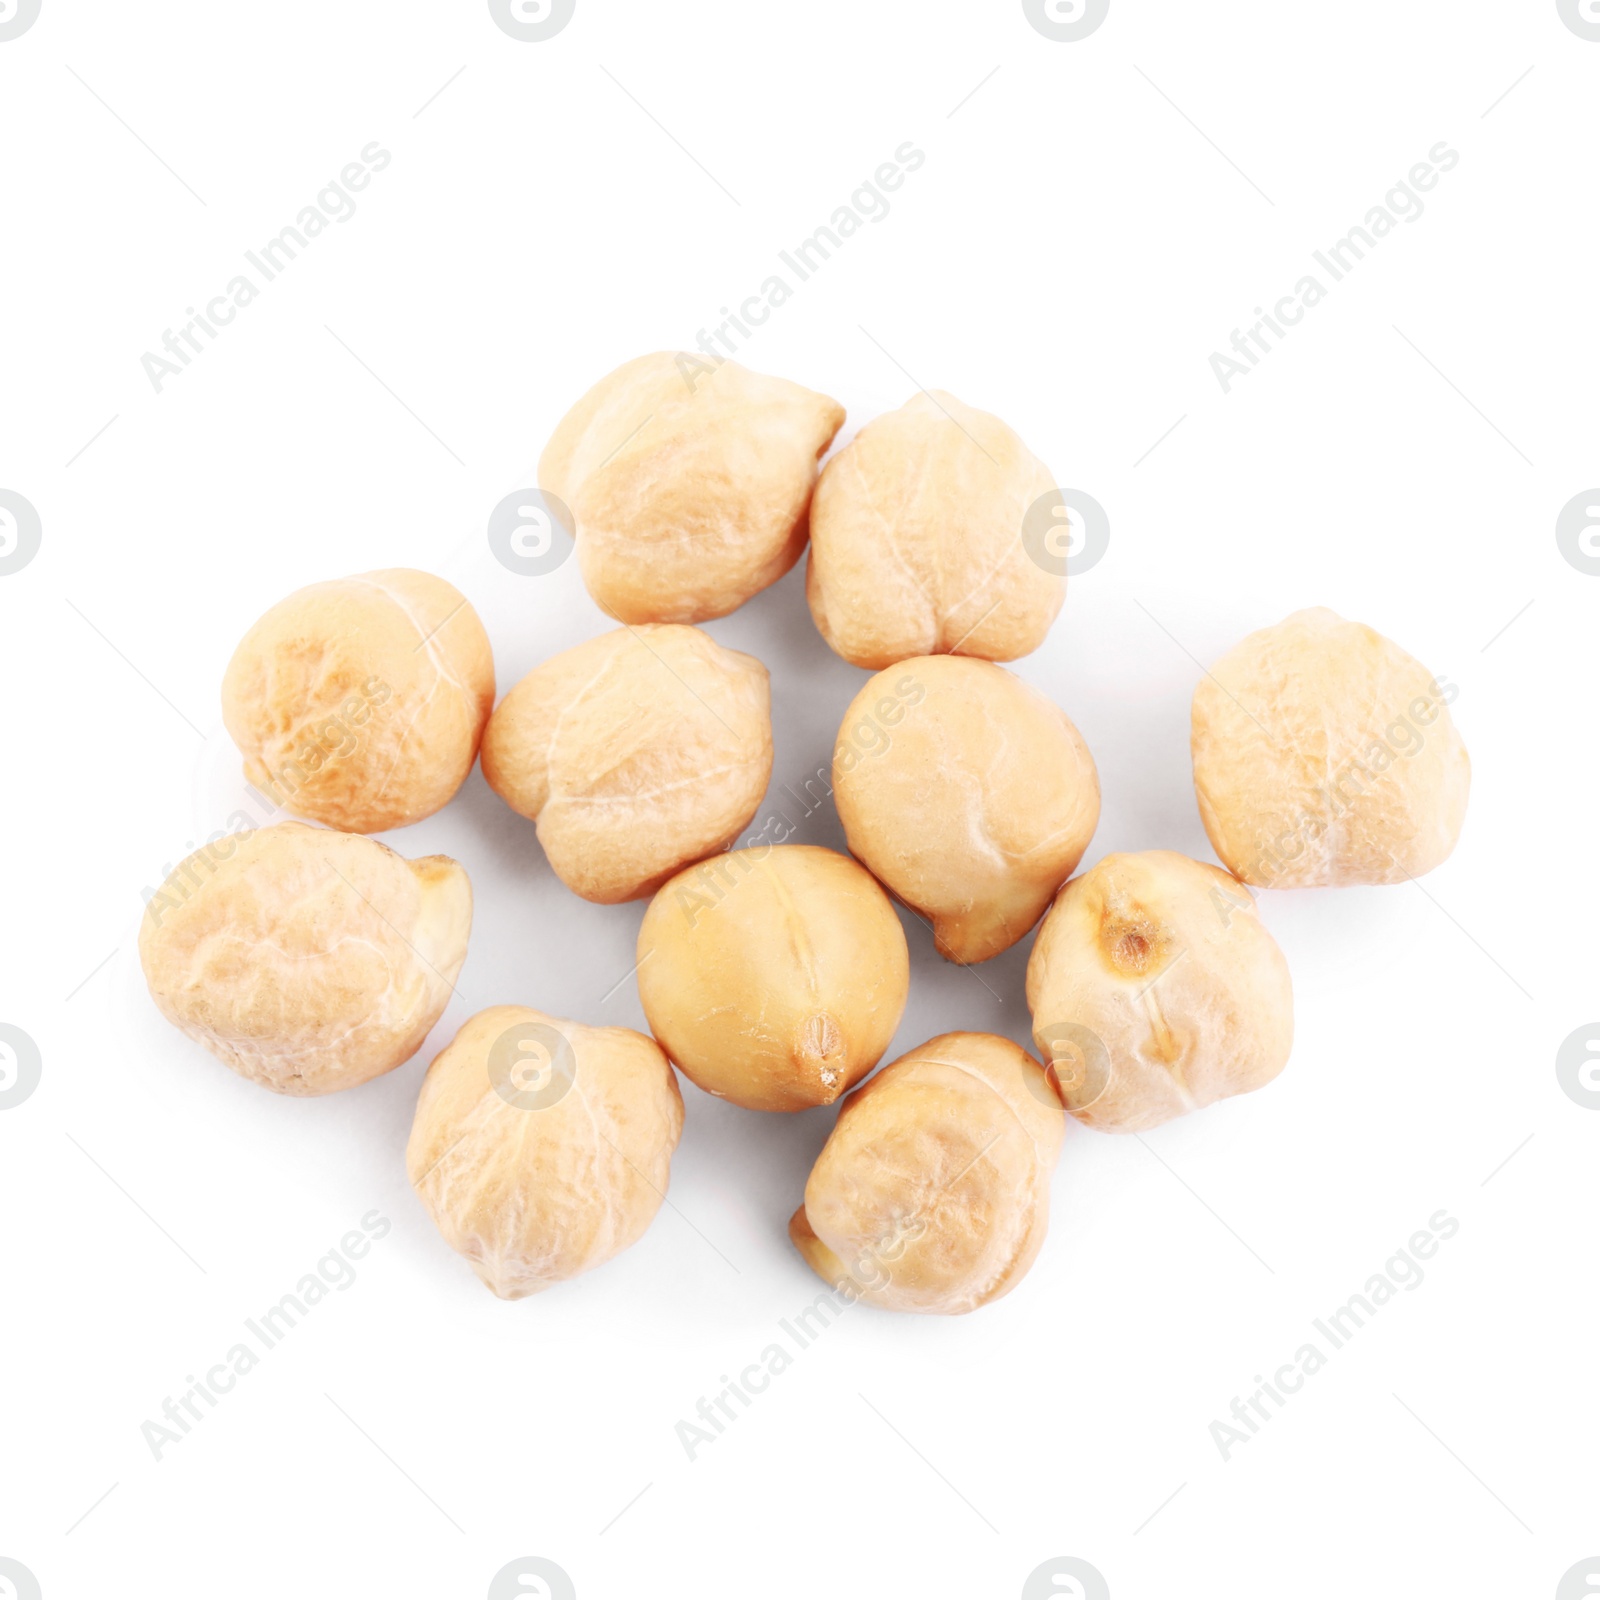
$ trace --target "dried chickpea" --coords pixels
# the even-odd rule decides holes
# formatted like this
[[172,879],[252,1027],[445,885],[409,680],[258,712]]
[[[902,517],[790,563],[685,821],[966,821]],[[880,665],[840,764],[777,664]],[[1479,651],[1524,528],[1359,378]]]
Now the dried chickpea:
[[701,355],[666,352],[636,358],[599,381],[565,415],[540,458],[538,477],[541,489],[564,504],[575,524],[578,560],[588,590],[600,608],[620,621],[693,623],[725,615],[785,574],[799,558],[807,539],[807,516],[819,460],[845,419],[838,402],[784,380],[754,373],[726,359],[712,369]]
[[1027,1000],[1033,1015],[1035,1043],[1069,1111],[1083,1123],[1108,1131],[1139,1132],[1226,1097],[1258,1089],[1276,1077],[1288,1061],[1293,1035],[1292,986],[1287,964],[1245,888],[1226,872],[1173,852],[1160,850],[1107,856],[1063,888],[1040,928],[1027,969]]
[[473,608],[451,584],[424,572],[391,568],[302,588],[272,607],[249,629],[226,668],[222,694],[224,725],[243,755],[245,776],[286,810],[345,831],[372,833],[413,823],[439,810],[453,797],[470,771],[495,695],[490,642]]
[[147,905],[139,937],[140,960],[151,995],[166,1018],[243,1076],[285,1095],[311,1096],[351,1087],[390,1071],[414,1055],[444,1010],[465,958],[472,911],[471,887],[463,867],[444,855],[407,860],[375,840],[289,822],[209,843],[182,861]]
[[834,651],[855,665],[879,670],[911,657],[949,652],[1004,662],[1038,649],[1064,601],[1066,577],[1028,554],[1023,528],[1031,508],[1055,488],[1049,471],[1002,421],[941,392],[919,394],[899,410],[875,419],[829,462],[819,478],[812,511],[806,595],[817,627]]
[[486,781],[512,808],[536,821],[539,838],[554,871],[573,891],[592,902],[615,903],[649,895],[679,869],[727,847],[750,822],[767,787],[772,765],[768,672],[754,657],[724,648],[693,626],[642,626],[607,633],[545,661],[520,681],[497,707],[484,734],[480,760]]
[[982,1033],[943,1034],[901,1057],[848,1097],[806,1184],[804,1203],[790,1220],[790,1238],[819,1276],[884,1309],[950,1314],[967,1312],[1009,1293],[1028,1272],[1043,1243],[1047,1229],[1050,1179],[1065,1135],[1062,1108],[1040,1064],[1010,1040]]
[[640,1239],[662,1205],[683,1121],[683,1103],[671,1066],[653,1041],[625,1027],[590,1027],[521,1006],[497,1006],[473,1015],[431,1065],[423,1084],[407,1149],[407,1175],[448,1245],[466,1258],[485,1285],[503,1299],[521,1299],[601,1265]]
[[1192,755],[1197,796],[1206,833],[1223,864],[1248,884],[1278,888],[1398,883],[1430,872],[1451,854],[1464,822],[1470,785],[1470,760],[1447,707],[1456,693],[1391,640],[1324,607],[1296,612],[1277,625],[1250,635],[1218,661],[1195,690],[1192,713]]
[[1059,707],[1002,667],[970,658],[944,655],[910,659],[870,678],[844,715],[833,758],[834,794],[851,852],[902,901],[932,923],[937,948],[952,962],[975,963],[997,955],[1025,936],[1083,855],[1099,818],[1099,785],[1094,763],[1083,738]]
[[702,1089],[750,1109],[788,1111],[833,1102],[875,1066],[893,1037],[909,993],[909,956],[902,927],[887,896],[868,872],[842,854],[818,847],[780,844],[730,852],[683,871],[660,889],[647,911],[639,933],[637,974],[641,1000],[652,1031],[679,1069]]

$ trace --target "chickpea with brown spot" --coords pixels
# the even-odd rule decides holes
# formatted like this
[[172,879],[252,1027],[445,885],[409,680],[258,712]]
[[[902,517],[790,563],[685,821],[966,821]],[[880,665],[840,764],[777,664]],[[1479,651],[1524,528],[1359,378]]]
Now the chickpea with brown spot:
[[1262,1087],[1284,1069],[1292,1041],[1292,988],[1287,964],[1243,884],[1217,868],[1165,850],[1109,855],[1064,887],[1040,927],[1027,970],[1027,999],[1034,1018],[1034,1040],[1070,1113],[1087,1125],[1118,1132],[1139,1132],[1220,1099]]

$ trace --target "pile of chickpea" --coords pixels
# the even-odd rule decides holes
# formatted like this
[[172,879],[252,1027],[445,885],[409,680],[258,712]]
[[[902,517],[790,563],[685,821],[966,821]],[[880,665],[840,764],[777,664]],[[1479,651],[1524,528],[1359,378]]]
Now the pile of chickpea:
[[[441,1233],[498,1296],[518,1299],[600,1265],[642,1237],[663,1201],[685,1113],[676,1075],[757,1114],[843,1102],[788,1228],[799,1253],[829,1284],[884,1309],[964,1313],[1014,1289],[1040,1252],[1066,1118],[1109,1132],[1135,1132],[1272,1081],[1290,1058],[1291,977],[1249,889],[1402,882],[1443,862],[1463,824],[1471,770],[1442,685],[1396,644],[1325,609],[1302,611],[1245,639],[1203,674],[1192,708],[1192,754],[1199,811],[1221,867],[1163,849],[1109,855],[1074,877],[1100,819],[1100,782],[1086,741],[1059,706],[1001,665],[1038,649],[1064,602],[1067,562],[1055,533],[1062,499],[1049,472],[1004,422],[935,390],[868,424],[819,471],[846,414],[827,396],[735,366],[665,353],[630,361],[582,396],[556,428],[538,469],[543,507],[571,535],[589,594],[621,626],[542,662],[498,702],[489,639],[469,601],[438,576],[395,568],[311,585],[270,608],[240,642],[223,678],[224,717],[249,779],[296,817],[186,859],[147,905],[139,952],[152,997],[168,1019],[242,1075],[279,1093],[316,1096],[366,1082],[415,1056],[446,1008],[467,953],[473,893],[464,867],[443,855],[409,860],[368,836],[419,821],[449,803],[477,760],[491,789],[533,825],[554,874],[587,901],[650,900],[638,936],[637,986],[651,1036],[499,1004],[469,1018],[426,1071],[406,1155],[411,1182]],[[831,787],[850,853],[763,841],[735,850],[767,792],[773,761],[768,669],[701,631],[791,570],[809,545],[806,598],[822,638],[869,677],[842,715]],[[901,1023],[912,975],[897,901],[949,962],[984,963],[1038,929],[1025,979],[1037,1056],[990,1032],[943,1033],[873,1073]],[[888,1262],[863,1283],[847,1263]]]

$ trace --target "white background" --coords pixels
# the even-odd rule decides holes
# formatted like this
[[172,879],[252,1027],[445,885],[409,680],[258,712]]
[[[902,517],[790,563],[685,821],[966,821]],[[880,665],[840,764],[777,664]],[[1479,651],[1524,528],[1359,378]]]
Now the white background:
[[[1560,557],[1557,512],[1600,478],[1595,189],[1600,48],[1564,26],[1555,5],[1120,1],[1087,41],[1048,42],[1016,5],[586,1],[553,41],[516,43],[479,4],[45,4],[34,27],[0,48],[0,483],[39,509],[42,552],[0,583],[7,852],[0,1017],[38,1041],[42,1084],[0,1119],[0,1546],[53,1600],[92,1595],[480,1596],[513,1557],[557,1561],[585,1600],[606,1596],[1014,1595],[1049,1557],[1091,1561],[1116,1596],[1554,1595],[1563,1572],[1600,1551],[1594,1362],[1598,1113],[1561,1092],[1555,1050],[1595,1014],[1595,626],[1600,583]],[[636,353],[691,344],[909,139],[927,162],[750,343],[740,359],[840,397],[854,427],[928,384],[1003,415],[1066,484],[1107,507],[1112,545],[1021,673],[1069,710],[1099,761],[1105,809],[1090,853],[1167,846],[1211,860],[1189,781],[1187,707],[1203,661],[1297,607],[1323,603],[1379,628],[1454,682],[1475,785],[1461,846],[1423,885],[1263,896],[1296,980],[1297,1046],[1275,1085],[1134,1139],[1069,1126],[1043,1255],[1010,1298],[961,1320],[850,1312],[691,1464],[673,1430],[819,1292],[784,1232],[833,1112],[763,1117],[694,1090],[667,1207],[640,1245],[591,1276],[518,1305],[496,1302],[440,1241],[404,1179],[403,1147],[424,1066],[472,1009],[517,1001],[590,1022],[643,1023],[629,969],[641,906],[588,906],[554,880],[527,825],[473,777],[448,811],[387,841],[464,861],[478,898],[462,993],[416,1060],[367,1087],[316,1102],[278,1099],[235,1077],[160,1021],[143,990],[133,940],[145,892],[242,794],[217,707],[222,666],[258,612],[303,583],[384,565],[423,566],[462,587],[489,627],[502,694],[539,660],[608,626],[568,562],[546,579],[514,578],[492,558],[484,526],[579,393]],[[709,631],[773,669],[778,760],[764,815],[828,759],[838,719],[862,678],[815,635],[798,571]],[[139,1430],[373,1207],[393,1222],[348,1291],[333,1295],[158,1464]],[[349,220],[330,228],[158,396],[139,362],[373,139],[393,154]],[[1461,1224],[1427,1269],[1227,1463],[1207,1430],[1442,1207]],[[1229,395],[1207,361],[1443,139],[1460,165]],[[944,965],[912,921],[913,997],[892,1055],[950,1027],[1027,1036],[1023,945],[974,972]],[[841,845],[830,807],[799,838]]]

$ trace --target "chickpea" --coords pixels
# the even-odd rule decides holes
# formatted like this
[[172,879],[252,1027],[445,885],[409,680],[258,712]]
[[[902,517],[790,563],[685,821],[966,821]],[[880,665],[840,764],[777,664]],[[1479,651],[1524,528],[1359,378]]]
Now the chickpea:
[[951,1033],[936,1037],[895,1061],[848,1098],[806,1184],[804,1202],[791,1219],[789,1236],[822,1279],[884,1309],[950,1314],[965,1313],[1007,1294],[1022,1280],[1040,1251],[1047,1230],[1050,1182],[1065,1133],[1061,1104],[1038,1062],[1009,1040],[983,1033]]
[[1038,920],[1058,886],[1072,873],[1093,835],[1100,809],[1095,764],[1079,732],[1057,706],[1002,667],[969,658],[944,655],[909,659],[869,679],[845,714],[832,759],[835,799],[851,851],[903,902],[932,923],[936,946],[947,959],[965,964],[987,960],[1020,940]]
[[608,633],[555,656],[524,677],[496,708],[484,736],[480,761],[487,782],[514,809],[533,820],[554,872],[575,892],[591,902],[612,903],[648,896],[679,869],[727,847],[749,823],[768,785],[772,762],[768,672],[756,658],[724,648],[693,626],[645,626]]
[[761,846],[725,854],[682,872],[662,887],[646,912],[637,943],[640,998],[652,1031],[679,1069],[706,1091],[752,1110],[790,1111],[833,1102],[875,1066],[895,1034],[909,991],[909,957],[903,930],[890,902],[868,871],[836,852],[808,845]]
[[575,523],[578,560],[587,587],[600,608],[621,622],[697,622],[726,615],[788,572],[803,551],[817,463],[844,421],[844,409],[827,397],[724,360],[713,369],[702,355],[665,352],[637,358],[603,378],[574,405],[556,429],[539,462],[539,487],[565,505]]
[[1022,537],[1029,510],[1055,488],[1048,470],[1001,420],[939,392],[919,394],[901,409],[873,420],[826,466],[819,479],[812,511],[807,597],[816,625],[831,647],[854,665],[880,670],[913,656],[953,652],[1003,662],[1038,649],[1064,601],[1066,577],[1030,556]]
[[599,1266],[642,1238],[663,1201],[683,1121],[683,1103],[672,1068],[653,1040],[621,1027],[590,1027],[520,1006],[496,1006],[475,1014],[434,1060],[425,1076],[407,1149],[407,1175],[447,1244],[466,1258],[485,1285],[503,1299],[520,1299]]
[[1296,612],[1277,625],[1250,635],[1220,659],[1195,690],[1192,712],[1192,757],[1201,818],[1218,857],[1236,876],[1253,885],[1277,888],[1396,883],[1428,873],[1449,857],[1462,830],[1470,786],[1470,760],[1447,707],[1456,693],[1392,641],[1324,607]]
[[222,694],[224,725],[243,755],[245,776],[288,811],[350,832],[372,833],[413,823],[439,810],[453,797],[470,771],[495,695],[490,642],[475,612],[453,585],[424,572],[391,568],[302,588],[272,607],[249,629],[226,668]]
[[377,841],[289,822],[205,844],[180,863],[146,907],[139,937],[140,960],[151,995],[166,1018],[242,1076],[288,1096],[320,1095],[364,1083],[411,1059],[443,1012],[466,955],[472,908],[471,886],[461,865],[444,855],[407,860]]
[[1027,970],[1027,1000],[1034,1019],[1034,1041],[1069,1112],[1088,1125],[1113,1132],[1139,1132],[1220,1099],[1260,1088],[1277,1076],[1289,1059],[1293,1033],[1292,988],[1287,962],[1259,917],[1248,891],[1228,873],[1173,852],[1160,850],[1107,856],[1063,888],[1039,929]]

